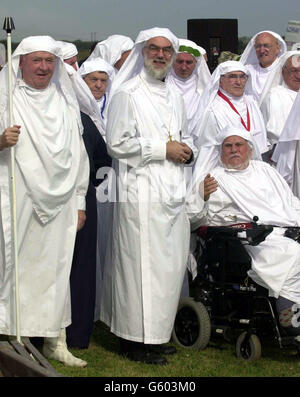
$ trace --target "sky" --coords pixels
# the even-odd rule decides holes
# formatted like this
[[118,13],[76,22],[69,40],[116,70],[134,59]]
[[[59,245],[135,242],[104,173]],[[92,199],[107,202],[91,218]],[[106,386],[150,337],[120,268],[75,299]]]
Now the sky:
[[[101,41],[113,34],[120,34],[130,36],[134,41],[140,31],[156,26],[169,28],[178,37],[187,39],[187,19],[214,19],[221,18],[238,19],[238,35],[251,37],[256,33],[262,30],[272,30],[283,36],[289,20],[300,20],[300,0],[294,0],[190,0],[1,0],[0,9],[0,23],[2,29],[5,16],[12,17],[16,28],[12,33],[12,41],[17,42],[25,37],[33,35],[49,35],[58,40],[72,41],[76,40],[91,41]],[[0,30],[0,40],[6,40],[6,31]]]

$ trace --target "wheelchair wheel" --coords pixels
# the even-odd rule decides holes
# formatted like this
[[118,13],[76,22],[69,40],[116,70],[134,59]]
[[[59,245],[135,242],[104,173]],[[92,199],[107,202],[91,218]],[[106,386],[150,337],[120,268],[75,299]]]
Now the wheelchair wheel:
[[258,360],[261,356],[261,344],[259,338],[254,334],[250,334],[248,339],[246,341],[246,338],[247,332],[242,332],[237,339],[236,346],[236,353],[238,358],[248,361],[254,361]]
[[209,343],[211,331],[211,324],[209,315],[205,307],[201,302],[197,302],[192,298],[184,298],[179,303],[178,309],[172,334],[172,339],[176,344],[185,348],[191,348],[199,350],[203,350]]

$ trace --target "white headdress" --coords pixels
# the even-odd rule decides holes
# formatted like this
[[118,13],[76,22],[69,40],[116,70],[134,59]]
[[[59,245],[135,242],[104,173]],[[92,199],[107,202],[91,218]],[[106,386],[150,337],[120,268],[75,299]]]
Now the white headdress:
[[247,86],[251,90],[251,77],[247,69],[241,62],[237,61],[233,61],[229,60],[218,65],[211,76],[210,80],[203,91],[197,112],[198,112],[198,116],[197,120],[200,120],[200,125],[198,121],[197,126],[192,124],[191,128],[193,132],[195,127],[198,131],[201,130],[204,119],[204,115],[209,108],[210,105],[216,97],[218,92],[219,88],[220,77],[225,74],[235,71],[240,71],[246,74],[248,78],[245,89],[245,91]]
[[[51,81],[59,87],[69,106],[71,106],[76,110],[79,121],[80,119],[79,108],[68,74],[64,65],[62,52],[60,47],[56,40],[49,36],[31,36],[22,40],[12,55],[12,91],[14,91],[16,85],[17,79],[20,75],[19,64],[21,55],[25,55],[37,51],[46,51],[56,56],[56,63],[54,72]],[[0,99],[0,117],[3,117],[5,111],[8,107],[8,98],[9,94],[8,79],[8,65],[6,64],[0,74],[0,90],[1,94]],[[81,122],[79,124],[81,127]]]
[[114,93],[119,86],[139,74],[143,68],[144,62],[142,51],[142,49],[145,43],[152,38],[157,37],[164,37],[168,39],[171,43],[175,51],[178,52],[179,42],[176,36],[167,28],[161,28],[155,27],[150,29],[142,31],[138,35],[130,54],[124,63],[121,69],[116,76],[113,87]]
[[60,46],[62,51],[62,55],[64,60],[75,56],[78,55],[78,51],[75,45],[72,43],[61,41],[57,41]]
[[[63,59],[65,60],[69,59],[78,55],[78,51],[75,45],[72,43],[60,41],[57,41],[61,48],[62,52]],[[78,63],[76,60],[76,70],[78,70]]]
[[280,45],[280,52],[277,57],[279,57],[284,54],[287,50],[287,46],[285,42],[282,37],[278,34],[272,31],[261,31],[254,35],[248,43],[244,51],[241,56],[240,61],[241,62],[245,65],[250,64],[258,64],[258,60],[256,55],[255,46],[254,48],[256,38],[259,34],[264,33],[268,33],[275,37],[278,41]]
[[[82,133],[83,129],[77,99],[63,61],[61,49],[57,42],[49,36],[32,36],[22,40],[12,55],[12,89],[14,96],[19,102],[13,110],[18,123],[24,122],[22,126],[27,132],[23,137],[24,144],[17,145],[15,155],[23,175],[25,184],[33,202],[33,207],[41,222],[46,223],[52,219],[61,209],[73,193],[78,176],[79,158],[74,161],[74,151],[79,150],[78,137],[72,138],[73,134]],[[21,56],[42,51],[52,54],[56,56],[53,76],[47,88],[39,90],[29,86],[26,81],[18,83],[18,80],[22,78],[19,66]],[[6,64],[0,75],[0,121],[2,126],[9,126],[9,108],[8,65]],[[60,127],[64,134],[58,144],[56,140],[61,132]],[[68,143],[68,147],[61,147],[62,142]],[[39,142],[40,136],[47,137]],[[57,175],[62,182],[58,184]],[[59,112],[61,117],[56,117]],[[28,158],[27,150],[30,150]]]
[[[296,58],[300,57],[300,51],[286,51],[280,58],[275,68],[270,72],[259,100],[259,105],[263,102],[267,95],[273,87],[280,85],[285,85],[282,74],[282,69],[289,58],[293,56],[297,56],[294,58]],[[298,60],[294,61],[297,62],[297,66],[300,66],[300,64]]]
[[253,134],[252,134],[244,128],[237,126],[226,126],[225,128],[221,130],[219,134],[216,136],[216,140],[215,144],[219,149],[222,145],[225,139],[231,136],[238,136],[248,141],[252,149],[252,159],[262,160],[261,159],[261,155],[255,139],[253,139]]
[[[208,83],[211,77],[211,75],[206,62],[201,52],[200,48],[197,44],[192,41],[184,39],[179,39],[179,48],[178,53],[182,53],[184,52],[188,53],[194,57],[197,63],[191,77],[196,78],[196,84],[197,92],[201,95],[204,89]],[[183,79],[177,76],[173,68],[172,67],[167,77],[167,82],[175,85],[180,91],[183,95],[189,90],[194,87],[194,83],[192,81],[193,87],[189,87],[188,81],[191,78]]]
[[88,59],[89,60],[97,58],[101,58],[103,59],[112,66],[114,66],[116,62],[120,59],[123,53],[132,49],[134,43],[132,39],[126,36],[120,35],[112,35],[105,40],[98,43],[97,44]]
[[219,84],[221,76],[234,71],[240,71],[246,74],[248,78],[246,85],[248,87],[251,83],[251,77],[246,67],[242,63],[238,61],[234,61],[230,60],[231,61],[226,61],[218,65],[211,76],[211,78],[204,91],[202,95],[201,102],[201,109],[207,107],[213,101],[216,96],[219,89]]
[[109,93],[115,74],[114,68],[107,62],[103,59],[98,58],[94,59],[87,59],[81,66],[78,71],[82,78],[86,75],[97,71],[100,72],[104,72],[108,75],[109,79],[109,83],[106,92]]
[[97,127],[102,136],[105,137],[105,122],[100,114],[98,105],[96,100],[90,90],[88,86],[83,79],[84,76],[90,73],[97,71],[105,72],[108,76],[107,96],[106,100],[108,104],[110,90],[115,74],[114,69],[112,66],[102,59],[98,58],[99,59],[86,60],[81,66],[77,72],[69,65],[65,65],[67,69],[74,88],[79,105],[81,111],[86,114],[89,115]]

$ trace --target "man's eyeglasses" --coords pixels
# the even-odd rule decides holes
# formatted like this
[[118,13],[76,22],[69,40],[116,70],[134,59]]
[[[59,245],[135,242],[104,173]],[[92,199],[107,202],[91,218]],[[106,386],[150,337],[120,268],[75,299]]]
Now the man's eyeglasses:
[[241,80],[242,81],[247,81],[248,77],[246,74],[240,75],[234,74],[231,74],[227,75],[222,75],[223,78],[226,78],[233,81]]
[[271,44],[255,44],[254,47],[255,49],[259,49],[263,47],[267,49],[269,49],[273,47],[273,45]]
[[170,56],[172,55],[174,51],[172,47],[173,46],[164,47],[160,47],[152,44],[148,46],[146,46],[146,47],[151,54],[158,54],[162,49],[163,54],[166,56]]

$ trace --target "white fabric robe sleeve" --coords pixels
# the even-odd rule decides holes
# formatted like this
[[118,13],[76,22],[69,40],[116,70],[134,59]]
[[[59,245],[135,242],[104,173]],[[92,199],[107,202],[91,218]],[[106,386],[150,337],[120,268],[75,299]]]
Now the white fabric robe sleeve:
[[166,144],[165,140],[154,140],[150,138],[142,137],[139,131],[136,123],[136,119],[131,101],[130,94],[123,92],[119,92],[114,95],[111,101],[109,108],[107,126],[107,137],[108,151],[111,156],[120,160],[127,158],[126,159],[128,165],[135,168],[139,166],[144,165],[152,161],[162,160],[166,160]]
[[89,161],[88,157],[82,137],[81,137],[80,141],[81,145],[80,152],[80,162],[79,171],[76,183],[77,208],[78,210],[82,210],[85,211],[86,207],[86,202],[85,197],[87,192],[89,181],[89,174],[90,172]]

